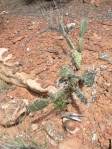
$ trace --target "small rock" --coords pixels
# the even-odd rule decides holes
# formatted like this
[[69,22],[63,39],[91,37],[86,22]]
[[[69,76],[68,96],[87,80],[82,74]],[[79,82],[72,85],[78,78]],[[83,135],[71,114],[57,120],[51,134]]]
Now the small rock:
[[59,40],[64,40],[64,37],[63,36],[59,36],[58,39]]
[[65,16],[68,16],[69,15],[68,11],[66,14],[65,12]]
[[107,69],[107,66],[105,65],[100,65],[100,70],[102,71]]
[[9,105],[7,104],[3,104],[2,106],[1,104],[1,109],[6,110],[7,110],[7,109]]
[[15,61],[15,66],[17,67],[21,67],[23,65],[22,62],[17,61],[16,63]]
[[67,132],[69,132],[71,134],[76,134],[78,130],[79,132],[80,128],[79,129],[80,126],[78,125],[80,124],[72,120],[69,120],[65,118],[63,118],[63,126]]
[[36,124],[32,124],[31,127],[33,131],[37,130],[38,129],[38,125]]
[[30,117],[34,117],[34,113],[30,113],[29,116]]
[[27,53],[28,52],[32,50],[29,48],[26,49]]
[[20,41],[25,38],[23,37],[25,36],[19,36],[21,37],[17,37],[17,38],[13,40],[13,44],[16,44],[16,42]]
[[108,53],[104,52],[103,52],[99,54],[99,58],[103,60],[108,60],[110,56],[109,55]]
[[112,57],[109,56],[111,55],[107,54],[109,53],[103,52],[99,54],[99,59],[106,61],[111,64],[112,64]]
[[1,13],[0,11],[0,15],[8,14],[8,11],[2,11]]
[[36,22],[32,21],[33,26]]
[[30,105],[29,104],[29,103],[28,99],[22,99],[26,106]]
[[0,48],[0,59],[1,61],[3,59],[3,55],[9,50],[6,48]]
[[31,27],[28,27],[28,30],[33,30],[33,26],[29,26]]
[[5,127],[9,127],[14,125],[15,123],[16,125],[16,121],[19,117],[19,116],[26,112],[26,106],[25,102],[22,101],[24,100],[16,99],[15,100],[13,99],[6,103],[3,101],[0,106],[0,115],[1,113],[0,118],[0,125],[4,126]]
[[11,98],[9,99],[14,99],[14,97],[9,95],[9,97],[7,94],[7,97]]
[[70,23],[66,25],[68,31],[69,31],[75,28],[76,27],[76,23]]
[[92,138],[92,143],[95,143],[98,139],[97,134],[95,133],[93,133]]
[[112,86],[111,85],[111,83],[104,82],[106,83],[104,84],[108,87]]

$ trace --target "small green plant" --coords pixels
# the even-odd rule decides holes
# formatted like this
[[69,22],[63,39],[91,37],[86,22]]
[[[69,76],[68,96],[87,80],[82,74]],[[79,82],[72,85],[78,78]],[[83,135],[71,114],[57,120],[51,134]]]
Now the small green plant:
[[68,78],[68,76],[74,75],[74,71],[67,65],[66,65],[62,67],[59,73],[59,75],[60,77],[66,79],[64,78]]
[[33,112],[35,112],[41,110],[47,106],[48,106],[49,102],[49,100],[47,98],[45,99],[46,98],[42,99],[43,98],[36,100],[31,104],[29,105],[27,109],[28,113]]
[[[29,106],[28,111],[30,112],[34,112],[40,110],[42,110],[44,108],[51,102],[53,103],[55,108],[61,110],[62,110],[66,107],[68,103],[68,99],[71,98],[72,94],[73,93],[77,94],[76,95],[82,102],[87,103],[87,100],[85,96],[82,92],[80,88],[80,83],[84,84],[83,83],[83,81],[82,77],[78,76],[75,75],[73,70],[70,66],[66,65],[67,66],[63,66],[59,73],[60,77],[60,81],[62,82],[66,82],[65,84],[67,85],[63,86],[63,89],[61,89],[56,93],[50,96],[46,99],[41,99],[36,101],[32,104]],[[71,55],[72,61],[76,68],[79,69],[81,64],[82,58],[83,43],[84,39],[84,35],[87,30],[87,19],[83,19],[81,22],[80,26],[79,41],[78,45],[76,47],[71,38],[65,30],[65,26],[63,22],[63,19],[60,17],[61,18],[60,23],[60,29],[62,34],[66,40],[69,47],[70,47],[71,51]]]
[[67,100],[68,96],[67,95],[64,91],[60,91],[58,92],[55,94],[54,94],[52,98],[54,106],[56,109],[62,110],[66,107],[68,99]]
[[69,32],[66,32],[64,23],[63,18],[62,18],[60,22],[60,30],[66,41],[68,45],[71,50],[71,56],[73,65],[75,65],[76,69],[79,70],[80,68],[80,67],[82,60],[82,55],[83,45],[84,39],[84,35],[87,30],[87,19],[85,18],[81,21],[80,25],[79,40],[78,44],[79,45],[75,46],[77,44],[74,44],[73,40],[68,33]]
[[75,49],[74,48],[72,52],[72,56],[73,64],[77,67],[75,68],[80,69],[81,64],[82,60],[82,53],[83,49],[84,37],[85,32],[86,34],[87,28],[87,19],[85,18],[81,21],[80,25],[79,40],[77,47]]
[[88,23],[87,18],[85,18],[83,19],[82,20],[80,24],[80,29],[79,38],[79,42],[78,51],[81,52],[82,52],[83,48],[84,36],[85,32],[86,34],[88,24],[87,21]]
[[82,53],[76,50],[73,50],[71,55],[72,59],[72,62],[74,66],[75,66],[77,70],[79,70],[81,65],[82,59]]
[[[65,93],[65,95],[66,93],[69,99],[72,95],[72,93],[75,93],[76,95],[81,101],[82,102],[86,103],[87,101],[86,96],[85,98],[84,92],[83,94],[80,88],[81,85],[84,85],[84,81],[81,76],[76,76],[70,68],[66,66],[66,72],[65,69],[62,68],[61,71],[60,75],[63,75],[61,76],[60,76],[62,81],[61,82],[63,81],[66,82]],[[65,76],[64,74],[65,72]]]
[[84,84],[89,87],[91,87],[93,85],[96,74],[96,72],[94,71],[85,71],[83,75],[82,76],[83,81],[84,79]]

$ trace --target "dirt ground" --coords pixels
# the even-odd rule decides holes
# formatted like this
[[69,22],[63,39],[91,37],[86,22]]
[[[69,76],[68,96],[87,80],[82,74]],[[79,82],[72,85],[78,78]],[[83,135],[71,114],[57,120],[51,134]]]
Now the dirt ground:
[[[78,129],[77,133],[71,134],[63,129],[62,118],[61,120],[60,112],[54,111],[53,112],[51,107],[46,108],[45,111],[35,113],[34,117],[29,116],[20,124],[16,126],[9,128],[4,128],[0,125],[0,142],[6,140],[12,140],[17,137],[20,137],[37,142],[40,144],[48,144],[44,146],[47,148],[65,149],[111,149],[112,146],[109,148],[109,143],[112,138],[112,1],[107,1],[103,3],[97,7],[84,3],[75,0],[68,2],[61,3],[60,10],[64,15],[65,21],[67,23],[74,22],[79,25],[80,20],[85,16],[89,18],[88,30],[85,36],[85,42],[83,54],[83,61],[81,66],[80,73],[87,69],[92,69],[92,68],[100,70],[100,73],[97,78],[96,83],[96,100],[92,103],[88,105],[78,102],[77,105],[80,109],[80,113],[84,116],[80,123],[73,123]],[[3,10],[8,11],[8,14],[4,15],[4,19],[0,26],[0,48],[8,48],[10,53],[13,55],[13,61],[19,63],[20,67],[19,72],[23,71],[27,73],[35,73],[38,78],[39,83],[41,83],[43,87],[47,87],[50,85],[56,85],[59,71],[62,66],[70,63],[69,56],[69,49],[64,38],[62,38],[61,34],[54,30],[47,30],[50,21],[54,27],[56,25],[51,18],[49,21],[49,17],[55,16],[57,13],[57,9],[51,9],[53,5],[49,2],[43,3],[37,2],[30,5],[25,5],[24,2],[20,2],[20,0],[14,0],[10,1],[8,0],[4,0],[3,6]],[[11,100],[22,100],[24,99],[30,102],[39,96],[32,94],[27,90],[23,88],[19,87],[15,87],[4,92],[0,92],[0,100],[2,104]],[[49,123],[51,123],[64,134],[64,140],[57,142],[52,142],[47,133],[43,130],[43,126]],[[99,56],[101,53],[105,53],[109,55],[110,59],[109,61],[100,60]],[[66,111],[71,112],[79,112],[76,107],[75,107],[70,104],[67,107]],[[70,33],[74,41],[76,41],[79,28],[77,28]],[[85,90],[85,93],[88,95],[89,90]],[[44,113],[50,113],[43,117]],[[87,98],[92,98],[90,96]]]

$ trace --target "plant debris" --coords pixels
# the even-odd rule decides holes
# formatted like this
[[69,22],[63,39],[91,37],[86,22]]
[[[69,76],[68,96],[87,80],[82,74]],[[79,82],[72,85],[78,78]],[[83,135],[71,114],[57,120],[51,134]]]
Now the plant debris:
[[55,125],[52,123],[48,122],[44,125],[44,129],[47,134],[51,139],[52,140],[56,141],[54,142],[56,143],[60,143],[58,142],[63,141],[64,137],[64,132],[62,131],[61,133],[60,131],[56,129]]
[[81,122],[81,117],[84,117],[82,115],[70,112],[66,113],[62,113],[62,118],[66,118],[70,120]]

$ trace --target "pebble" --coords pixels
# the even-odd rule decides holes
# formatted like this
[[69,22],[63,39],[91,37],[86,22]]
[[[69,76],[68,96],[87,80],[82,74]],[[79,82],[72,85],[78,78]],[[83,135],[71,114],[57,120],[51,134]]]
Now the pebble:
[[63,126],[67,132],[69,132],[71,134],[75,134],[80,130],[79,123],[75,121],[66,119],[67,118],[63,118]]
[[64,37],[63,36],[59,36],[58,39],[59,40],[64,40]]
[[28,52],[32,50],[29,48],[26,49],[27,53]]
[[105,65],[100,65],[100,70],[102,71],[107,69],[107,66]]
[[98,139],[97,134],[95,133],[93,133],[92,138],[92,143],[96,142]]
[[32,124],[31,127],[33,131],[37,130],[38,129],[38,125],[36,124]]

